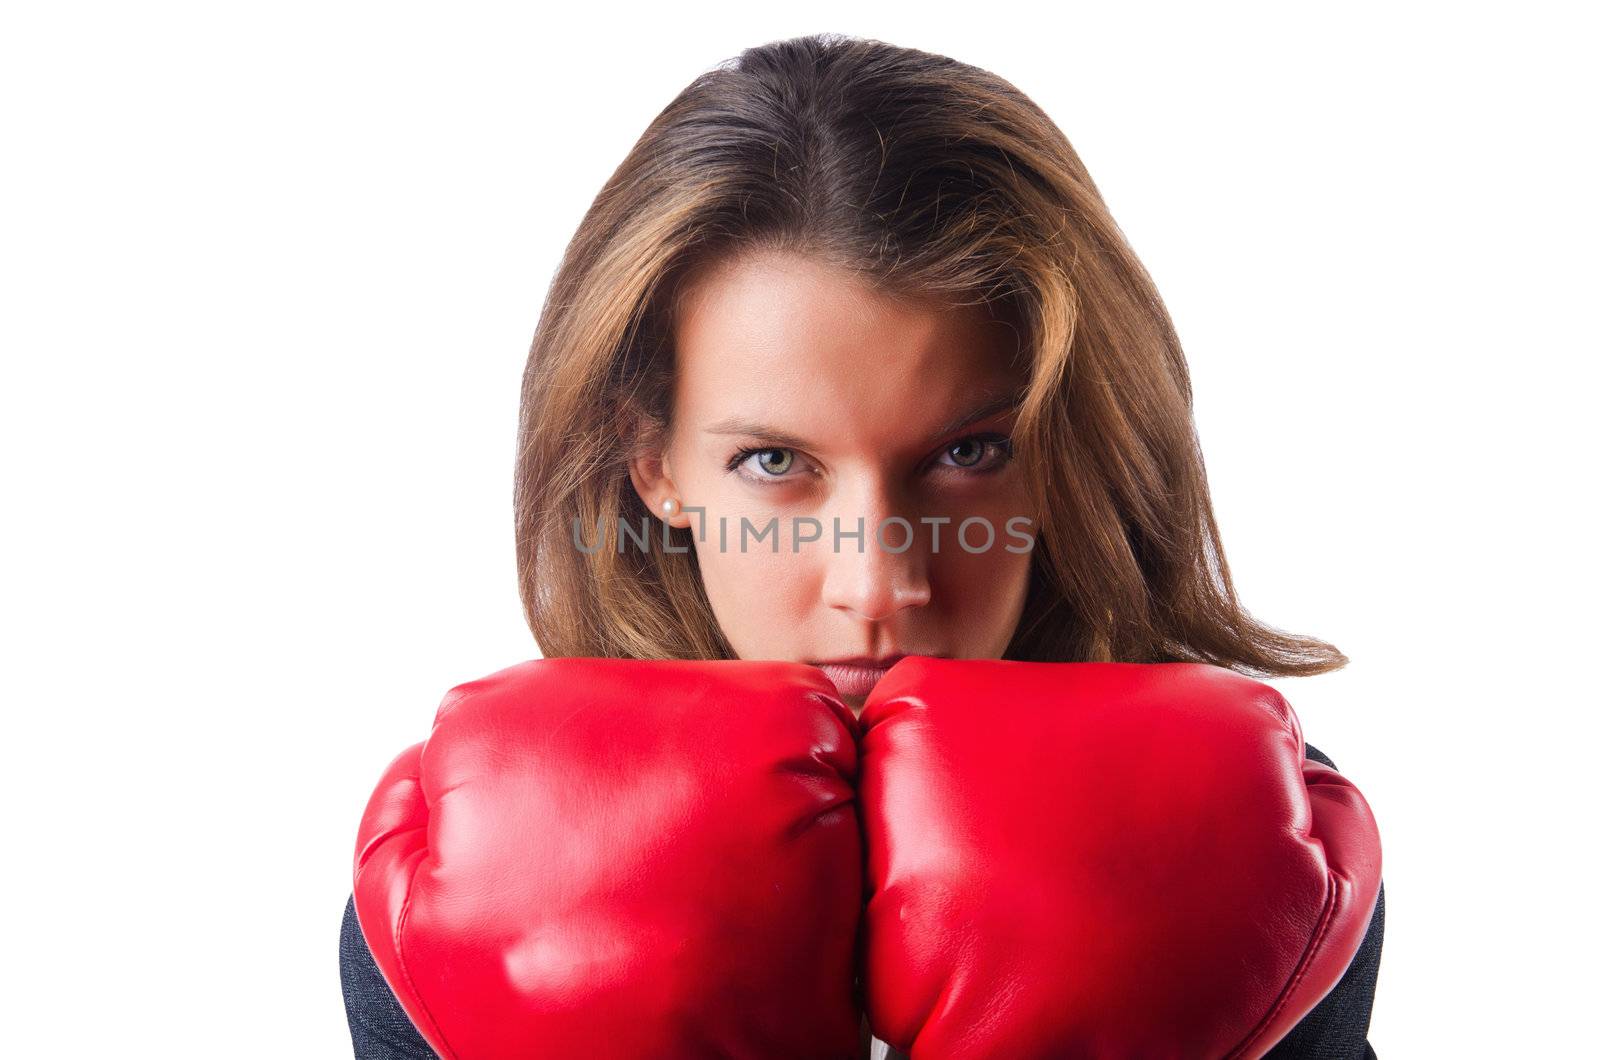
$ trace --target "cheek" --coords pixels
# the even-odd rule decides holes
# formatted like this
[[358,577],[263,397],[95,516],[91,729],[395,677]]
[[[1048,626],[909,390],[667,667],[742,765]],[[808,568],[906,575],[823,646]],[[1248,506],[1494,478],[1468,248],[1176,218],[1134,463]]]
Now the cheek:
[[[715,517],[707,520],[705,542],[696,544],[696,557],[709,602],[721,630],[742,658],[784,657],[820,592],[816,553],[807,547],[795,555],[787,538],[779,540],[779,551],[774,555],[771,534],[758,541],[751,532],[741,547],[739,518],[728,518],[725,550],[721,538],[721,527]],[[757,529],[763,528],[763,521],[752,520]]]
[[[1025,592],[1032,554],[1008,552],[1006,546],[1021,548],[1026,544],[1023,540],[1006,534],[1003,526],[998,526],[993,544],[983,551],[972,553],[965,551],[953,533],[948,540],[941,534],[939,554],[930,557],[936,572],[933,579],[935,603],[942,601],[942,609],[952,615],[977,620],[1003,615],[1019,605],[1020,595]],[[976,527],[968,531],[967,540],[972,548],[981,548],[987,539],[987,533]]]
[[[929,557],[932,566],[933,602],[950,634],[962,639],[961,654],[973,657],[999,657],[1011,640],[1026,599],[1038,527],[1019,492],[1018,496],[996,496],[987,503],[968,509],[941,531],[938,553]],[[961,546],[960,519],[982,517],[993,530],[992,542],[984,524],[970,524],[964,539],[977,552],[969,552]],[[1020,515],[1030,521],[1017,523],[1013,533],[1007,522]]]

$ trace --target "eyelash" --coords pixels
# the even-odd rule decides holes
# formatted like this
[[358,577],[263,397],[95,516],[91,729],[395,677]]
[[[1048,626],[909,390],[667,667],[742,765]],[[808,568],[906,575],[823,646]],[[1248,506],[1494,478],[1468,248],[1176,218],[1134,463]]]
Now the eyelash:
[[[989,432],[959,438],[941,449],[940,456],[961,444],[976,441],[986,443],[1001,455],[986,467],[963,467],[959,465],[945,465],[972,476],[980,476],[994,473],[1007,465],[1013,456],[1012,439],[1007,435]],[[779,446],[756,446],[738,448],[726,465],[725,470],[735,473],[762,486],[781,485],[797,477],[788,473],[781,475],[761,475],[741,474],[738,469],[750,457],[761,453],[777,451],[795,452],[792,448]]]

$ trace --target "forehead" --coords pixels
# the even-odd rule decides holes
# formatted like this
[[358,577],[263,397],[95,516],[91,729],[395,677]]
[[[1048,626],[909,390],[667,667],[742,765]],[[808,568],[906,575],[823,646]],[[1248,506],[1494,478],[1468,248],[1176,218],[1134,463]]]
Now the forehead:
[[982,306],[953,306],[930,299],[894,298],[873,290],[866,281],[841,268],[803,257],[769,252],[725,262],[700,275],[685,293],[675,331],[676,352],[675,419],[692,430],[731,412],[812,437],[902,435],[922,424],[938,422],[991,394],[1014,387],[1026,378],[1014,360],[1016,333]]

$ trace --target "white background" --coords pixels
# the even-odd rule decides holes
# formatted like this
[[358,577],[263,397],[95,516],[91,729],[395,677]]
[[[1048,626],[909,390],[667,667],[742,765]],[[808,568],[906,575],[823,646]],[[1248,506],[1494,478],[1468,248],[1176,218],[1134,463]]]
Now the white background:
[[3,502],[6,867],[3,979],[8,1055],[350,1056],[335,956],[356,825],[370,789],[392,755],[424,735],[445,689],[535,654],[515,593],[510,496],[519,375],[548,281],[584,209],[647,123],[695,74],[755,43],[826,29],[941,52],[1000,73],[1037,101],[1072,140],[1168,303],[1187,348],[1217,514],[1242,599],[1264,621],[1331,640],[1353,659],[1339,674],[1281,683],[1314,742],[1364,789],[1385,837],[1388,926],[1371,1036],[1380,1057],[1556,1055],[1592,1032],[1594,663],[1593,465],[1595,192],[1593,42],[1572,5],[1135,6],[1054,4],[1051,24],[1004,4],[805,5],[804,17],[728,6],[714,12],[587,5],[553,22],[526,6],[294,4],[15,5],[0,22]]

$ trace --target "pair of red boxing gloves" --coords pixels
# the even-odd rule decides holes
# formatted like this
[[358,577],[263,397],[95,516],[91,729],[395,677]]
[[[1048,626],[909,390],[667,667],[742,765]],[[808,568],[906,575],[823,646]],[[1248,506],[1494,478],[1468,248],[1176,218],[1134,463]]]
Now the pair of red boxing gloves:
[[446,1060],[525,1056],[843,1058],[860,1055],[863,1014],[877,1037],[920,1060],[965,1057],[1261,1057],[1336,985],[1355,954],[1374,909],[1381,873],[1378,831],[1364,797],[1340,774],[1306,758],[1297,718],[1272,687],[1206,664],[1044,663],[907,656],[880,680],[856,718],[821,669],[797,662],[535,659],[450,690],[428,739],[395,759],[368,804],[357,842],[353,899],[376,964],[424,1038]]

